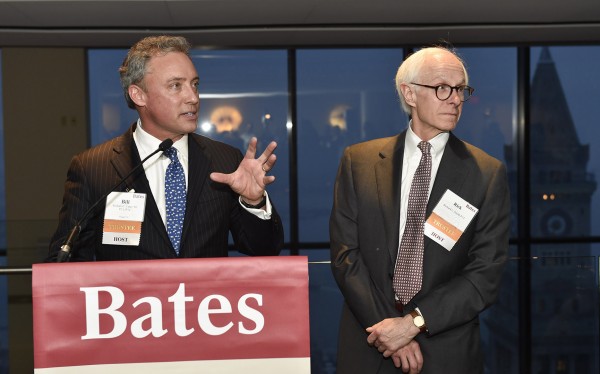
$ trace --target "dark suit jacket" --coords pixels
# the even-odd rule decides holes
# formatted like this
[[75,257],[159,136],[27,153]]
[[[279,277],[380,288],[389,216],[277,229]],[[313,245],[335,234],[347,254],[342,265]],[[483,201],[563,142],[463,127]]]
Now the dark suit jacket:
[[[242,160],[242,152],[232,147],[196,134],[190,134],[188,138],[189,152],[187,203],[179,257],[224,257],[228,255],[228,231],[232,234],[236,247],[240,252],[251,255],[277,255],[283,246],[283,230],[280,218],[274,208],[271,220],[262,220],[242,208],[238,201],[238,196],[228,186],[212,182],[209,177],[210,172],[232,173]],[[54,261],[69,232],[83,216],[85,211],[104,194],[109,191],[141,161],[133,137],[134,125],[124,134],[73,157],[68,173],[58,227],[51,241],[48,261]],[[72,261],[152,259],[177,257],[168,236],[142,167],[116,190],[121,191],[133,189],[138,193],[147,193],[145,214],[139,246],[102,245],[102,229],[105,206],[105,201],[101,202],[82,226],[82,231],[72,248]]]
[[[479,373],[483,371],[479,337],[479,313],[495,300],[508,249],[509,213],[509,194],[505,167],[501,162],[450,134],[428,202],[427,217],[448,188],[480,210],[450,252],[425,236],[422,289],[407,306],[406,311],[419,307],[426,320],[428,333],[416,336],[424,357],[423,373],[432,374],[447,373]],[[347,148],[340,164],[336,182],[333,208],[330,221],[331,255],[333,273],[345,299],[340,326],[338,361],[338,374],[399,373],[390,359],[384,359],[381,353],[367,344],[366,328],[384,319],[402,315],[395,309],[392,279],[399,243],[400,190],[403,155],[406,131],[397,136],[362,143]]]

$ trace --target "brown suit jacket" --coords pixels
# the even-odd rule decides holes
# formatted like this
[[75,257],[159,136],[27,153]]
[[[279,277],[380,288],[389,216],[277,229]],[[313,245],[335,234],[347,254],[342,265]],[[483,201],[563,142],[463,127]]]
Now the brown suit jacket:
[[[479,313],[495,300],[508,249],[509,215],[509,193],[505,166],[501,162],[450,134],[428,202],[427,217],[448,188],[480,210],[478,214],[450,252],[425,236],[422,289],[407,306],[407,312],[418,306],[426,321],[428,333],[417,336],[424,358],[423,373],[479,373],[483,370],[479,338]],[[332,271],[345,300],[340,327],[338,355],[338,374],[399,373],[390,359],[384,359],[381,353],[367,344],[366,328],[384,319],[402,316],[394,307],[392,279],[399,243],[400,186],[405,136],[404,132],[398,136],[361,143],[347,148],[341,161],[335,187],[334,203],[330,221]]]
[[[230,231],[239,252],[251,255],[278,255],[283,245],[283,226],[275,209],[270,220],[262,220],[243,209],[238,202],[238,196],[228,186],[212,182],[209,177],[210,172],[232,173],[243,159],[240,151],[227,145],[196,134],[190,134],[188,138],[189,146],[188,185],[186,209],[179,257],[225,257],[228,253],[228,235]],[[92,204],[111,189],[137,165],[141,162],[133,137],[135,123],[125,134],[76,155],[72,160],[68,173],[58,227],[51,241],[48,261],[54,261],[69,232]],[[168,236],[142,167],[116,190],[123,191],[133,189],[138,193],[147,193],[145,214],[139,246],[102,245],[102,231],[105,203],[101,202],[82,226],[82,231],[72,247],[72,261],[117,260],[172,258],[177,257]]]

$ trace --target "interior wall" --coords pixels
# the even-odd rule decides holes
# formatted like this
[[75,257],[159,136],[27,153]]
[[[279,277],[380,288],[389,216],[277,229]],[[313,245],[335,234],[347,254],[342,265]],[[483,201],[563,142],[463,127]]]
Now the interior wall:
[[[27,267],[34,263],[42,261],[47,250],[50,236],[55,228],[62,198],[63,188],[69,161],[74,154],[86,148],[88,143],[85,56],[85,50],[81,48],[2,48],[2,60],[5,154],[7,237],[7,257],[9,266]],[[31,302],[31,275],[20,275],[8,277],[9,294],[9,364],[11,373],[33,373],[32,315]]]

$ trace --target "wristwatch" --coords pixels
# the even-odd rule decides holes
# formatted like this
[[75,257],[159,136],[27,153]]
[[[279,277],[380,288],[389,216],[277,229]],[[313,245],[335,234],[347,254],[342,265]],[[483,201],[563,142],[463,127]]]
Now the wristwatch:
[[426,326],[424,318],[420,315],[418,311],[414,310],[413,309],[410,313],[410,314],[413,318],[413,322],[416,327],[419,328],[420,332],[426,332]]

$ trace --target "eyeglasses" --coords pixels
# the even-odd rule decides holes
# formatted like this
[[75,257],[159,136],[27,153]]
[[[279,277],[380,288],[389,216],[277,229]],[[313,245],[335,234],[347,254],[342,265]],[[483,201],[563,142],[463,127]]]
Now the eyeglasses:
[[456,90],[458,96],[462,102],[468,101],[475,89],[467,85],[457,86],[450,86],[446,84],[443,84],[435,86],[420,84],[412,82],[410,83],[412,84],[423,87],[434,89],[436,96],[439,100],[444,101],[448,99],[452,96],[452,91]]

